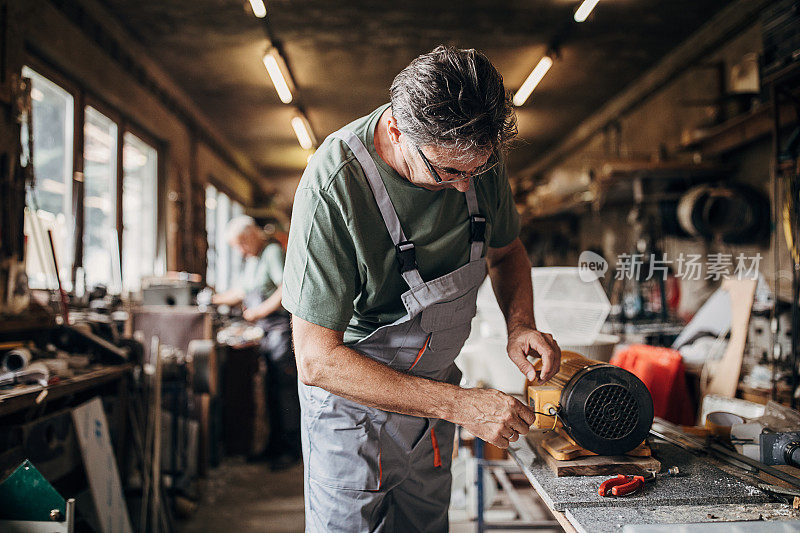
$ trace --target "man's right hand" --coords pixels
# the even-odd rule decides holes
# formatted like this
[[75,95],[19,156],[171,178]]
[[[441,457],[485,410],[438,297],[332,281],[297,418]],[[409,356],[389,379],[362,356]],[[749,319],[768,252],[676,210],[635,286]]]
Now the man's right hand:
[[518,400],[509,395],[494,389],[463,389],[458,399],[460,409],[453,422],[463,427],[473,435],[500,448],[507,448],[510,442],[516,441],[520,435],[526,435],[535,420],[535,415],[533,410]]

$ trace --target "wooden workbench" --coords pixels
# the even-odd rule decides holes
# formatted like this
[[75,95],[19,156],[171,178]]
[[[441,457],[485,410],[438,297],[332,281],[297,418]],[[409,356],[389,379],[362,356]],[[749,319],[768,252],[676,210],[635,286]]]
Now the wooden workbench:
[[127,462],[125,458],[129,448],[129,440],[127,436],[128,424],[128,394],[129,388],[128,377],[135,365],[131,362],[117,365],[97,365],[81,373],[46,386],[36,385],[17,386],[12,388],[0,390],[0,424],[27,422],[37,419],[52,410],[72,406],[79,401],[87,400],[92,396],[107,393],[114,397],[115,404],[112,415],[108,420],[116,438],[115,453],[122,477],[127,475]]
[[610,476],[557,477],[525,438],[511,444],[509,451],[547,507],[565,530],[570,533],[619,533],[626,524],[666,524],[727,522],[757,520],[800,520],[800,514],[786,503],[776,502],[766,493],[749,483],[721,469],[711,460],[694,456],[679,448],[665,443],[654,443],[654,455],[662,461],[663,467],[680,466],[681,477],[660,479],[646,486],[640,493],[622,498],[602,498],[597,493],[597,486]]

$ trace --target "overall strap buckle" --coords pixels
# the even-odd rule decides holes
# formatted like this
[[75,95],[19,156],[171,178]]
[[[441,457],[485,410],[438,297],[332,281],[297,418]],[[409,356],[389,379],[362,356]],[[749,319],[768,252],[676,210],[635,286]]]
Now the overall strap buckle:
[[417,269],[417,264],[416,260],[415,247],[414,243],[410,241],[404,241],[395,245],[397,259],[399,264],[400,272],[403,273]]
[[471,215],[470,220],[470,242],[484,242],[485,238],[486,224],[486,218],[481,215]]

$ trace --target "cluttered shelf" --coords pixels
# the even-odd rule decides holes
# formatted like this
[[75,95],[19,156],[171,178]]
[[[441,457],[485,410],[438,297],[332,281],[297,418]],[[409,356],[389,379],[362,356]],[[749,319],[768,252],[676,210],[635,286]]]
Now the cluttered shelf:
[[86,371],[69,378],[64,378],[45,386],[37,384],[31,385],[17,385],[7,389],[0,389],[0,416],[4,416],[22,409],[42,403],[45,399],[52,400],[63,397],[107,383],[118,379],[132,371],[134,366],[131,362],[117,365],[96,365]]

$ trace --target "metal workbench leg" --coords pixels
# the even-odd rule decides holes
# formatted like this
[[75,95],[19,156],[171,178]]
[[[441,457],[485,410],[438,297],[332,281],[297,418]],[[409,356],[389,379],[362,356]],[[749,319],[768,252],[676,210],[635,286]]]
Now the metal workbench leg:
[[484,516],[484,492],[483,480],[484,444],[482,440],[478,438],[475,438],[476,472],[477,472],[476,481],[477,507],[476,518],[477,516],[477,532],[482,533],[485,531]]
[[[484,459],[484,443],[476,438],[476,450],[477,478],[476,483],[478,500],[477,519],[477,533],[483,533],[489,530],[524,530],[557,529],[562,528],[556,520],[534,520],[526,507],[525,503],[514,487],[507,474],[511,472],[522,472],[518,465],[510,461],[494,461]],[[509,522],[486,522],[484,515],[484,486],[483,473],[486,468],[500,484],[504,493],[506,493],[519,519]]]

